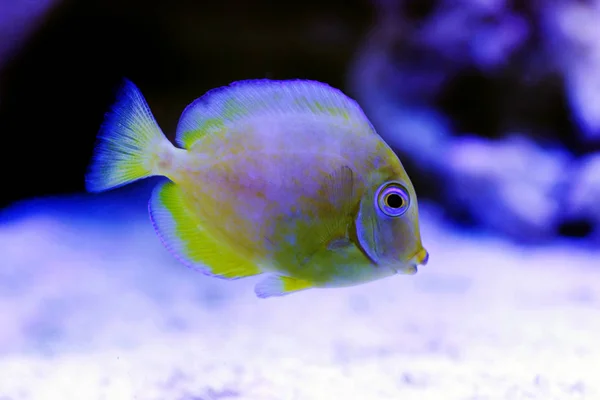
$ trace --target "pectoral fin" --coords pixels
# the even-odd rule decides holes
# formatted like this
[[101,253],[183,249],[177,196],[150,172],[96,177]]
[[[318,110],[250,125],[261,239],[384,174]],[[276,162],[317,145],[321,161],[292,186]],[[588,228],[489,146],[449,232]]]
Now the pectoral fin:
[[299,236],[299,244],[297,254],[299,264],[307,264],[314,254],[325,249],[334,250],[352,245],[349,235],[348,228],[352,225],[353,215],[357,210],[359,199],[359,188],[352,169],[347,166],[342,166],[325,177],[319,193],[324,203],[328,205],[322,213],[316,216],[316,220]]

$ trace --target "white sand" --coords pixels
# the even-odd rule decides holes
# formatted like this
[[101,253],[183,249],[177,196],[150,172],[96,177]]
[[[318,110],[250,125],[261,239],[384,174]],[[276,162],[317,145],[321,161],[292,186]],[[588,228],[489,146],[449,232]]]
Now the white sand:
[[108,211],[105,221],[66,218],[43,213],[0,226],[0,399],[63,400],[127,399],[196,400],[233,399],[237,400],[334,399],[380,400],[525,399],[600,399],[600,253],[559,245],[542,249],[520,249],[493,239],[464,237],[444,227],[431,215],[424,215],[424,241],[431,254],[430,263],[414,276],[399,276],[348,289],[312,290],[280,298],[258,300],[253,293],[254,278],[230,282],[205,277],[178,265],[161,246],[145,216],[134,215],[132,221],[122,222]]

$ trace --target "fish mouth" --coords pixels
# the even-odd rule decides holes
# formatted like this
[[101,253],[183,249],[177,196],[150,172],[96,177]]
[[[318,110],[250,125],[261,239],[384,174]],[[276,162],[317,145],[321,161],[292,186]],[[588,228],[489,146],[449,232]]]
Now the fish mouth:
[[428,251],[424,248],[420,248],[422,249],[417,253],[415,257],[414,257],[417,264],[417,265],[421,265],[423,266],[427,265],[427,264],[429,260],[429,255]]
[[397,272],[395,273],[400,273],[412,275],[418,273],[418,266],[424,266],[428,263],[429,259],[429,254],[423,247],[415,253],[413,255],[406,264],[398,264],[391,267]]

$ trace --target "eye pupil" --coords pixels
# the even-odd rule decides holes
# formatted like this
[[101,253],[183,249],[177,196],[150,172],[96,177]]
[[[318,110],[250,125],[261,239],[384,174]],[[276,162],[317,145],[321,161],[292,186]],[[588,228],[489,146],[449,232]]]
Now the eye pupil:
[[409,191],[401,182],[390,181],[381,185],[376,193],[374,200],[375,200],[375,207],[378,207],[379,211],[388,216],[394,218],[404,215],[409,209],[411,200]]
[[389,207],[394,208],[400,208],[402,207],[404,203],[404,199],[399,194],[391,193],[393,194],[389,194],[386,198],[386,202]]

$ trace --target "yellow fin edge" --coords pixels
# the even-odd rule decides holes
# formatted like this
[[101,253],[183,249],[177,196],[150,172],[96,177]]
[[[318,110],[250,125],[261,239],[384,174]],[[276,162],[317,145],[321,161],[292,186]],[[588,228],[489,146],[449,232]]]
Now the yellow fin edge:
[[185,203],[182,191],[173,182],[165,182],[158,185],[154,190],[149,203],[149,214],[155,229],[164,246],[183,264],[204,274],[224,279],[237,279],[262,273],[259,267],[251,261],[240,256],[228,245],[213,238],[209,231],[204,228],[197,217],[189,209]]

